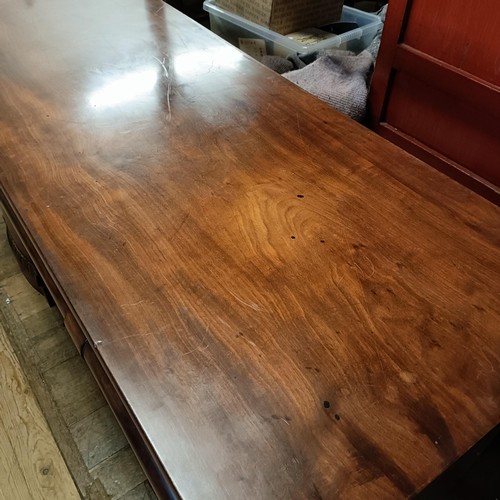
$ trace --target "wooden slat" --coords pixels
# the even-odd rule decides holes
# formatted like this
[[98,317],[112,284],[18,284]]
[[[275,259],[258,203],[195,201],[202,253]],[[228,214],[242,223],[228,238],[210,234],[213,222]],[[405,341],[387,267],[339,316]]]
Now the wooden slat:
[[489,183],[443,155],[410,136],[392,126],[387,123],[380,123],[376,131],[383,137],[398,145],[407,151],[421,158],[428,163],[449,176],[466,185],[473,185],[474,190],[497,205],[500,205],[500,191],[498,187]]
[[442,90],[462,101],[471,103],[478,111],[491,116],[492,126],[496,125],[492,121],[500,119],[500,87],[481,79],[421,52],[405,44],[401,44],[397,48],[394,61],[394,69],[408,73],[420,80],[430,84],[438,89]]
[[8,340],[2,325],[0,322],[0,498],[7,500],[45,500],[49,498],[65,500],[79,499],[80,497],[55,442]]
[[500,86],[499,60],[500,56],[500,32],[497,28],[500,24],[500,10],[498,6],[498,0],[482,0],[479,4],[468,0],[454,0],[450,2],[437,2],[433,0],[411,0],[411,10],[407,24],[408,28],[403,34],[403,41],[408,45],[469,74],[477,75],[481,79]]
[[492,184],[500,186],[500,172],[496,159],[500,157],[500,131],[496,125],[498,120],[491,114],[467,100],[458,99],[454,95],[440,89],[433,83],[428,84],[424,79],[418,79],[407,73],[399,71],[395,74],[391,97],[387,110],[387,122],[396,129],[414,138],[415,142],[420,142],[456,163],[461,165],[463,170],[473,171],[477,176]]

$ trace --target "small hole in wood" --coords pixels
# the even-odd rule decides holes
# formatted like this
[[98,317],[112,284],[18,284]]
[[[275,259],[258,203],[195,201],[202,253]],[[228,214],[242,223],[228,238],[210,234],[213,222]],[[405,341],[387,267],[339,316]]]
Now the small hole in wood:
[[325,400],[323,403],[324,408],[328,409],[329,407],[330,409],[330,402]]
[[297,198],[304,198],[304,195],[300,194],[297,194]]
[[320,240],[320,243],[325,243],[325,240]]
[[291,239],[295,239],[297,238],[293,235],[292,234]]

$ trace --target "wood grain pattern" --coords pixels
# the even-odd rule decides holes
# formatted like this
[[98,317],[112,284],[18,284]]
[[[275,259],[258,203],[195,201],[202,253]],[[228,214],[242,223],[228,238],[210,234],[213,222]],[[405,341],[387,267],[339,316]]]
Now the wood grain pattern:
[[5,500],[45,500],[49,498],[65,500],[76,500],[80,497],[44,418],[9,342],[2,325],[0,323],[0,499]]
[[181,498],[390,498],[413,495],[500,422],[500,382],[495,368],[500,359],[499,305],[499,209],[291,85],[160,2],[124,2],[90,1],[83,5],[54,0],[29,7],[2,1],[0,96],[0,177],[2,201],[31,249],[33,260],[51,276],[52,284],[89,341],[83,352],[100,366],[154,458]]

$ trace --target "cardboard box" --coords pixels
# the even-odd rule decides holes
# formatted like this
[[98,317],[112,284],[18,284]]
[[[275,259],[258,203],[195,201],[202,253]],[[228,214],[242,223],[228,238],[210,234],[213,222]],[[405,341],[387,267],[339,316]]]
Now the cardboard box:
[[216,5],[226,10],[257,24],[264,26],[275,32],[282,34],[287,34],[304,28],[317,27],[338,21],[341,16],[343,0],[217,0]]
[[[367,48],[381,29],[383,24],[380,18],[376,15],[358,10],[344,5],[340,21],[346,23],[355,23],[359,27],[337,36],[311,27],[300,31],[302,37],[292,34],[282,35],[227,11],[216,5],[217,0],[204,0],[203,9],[209,13],[211,30],[235,46],[260,61],[263,55],[277,55],[285,58],[292,54],[308,54],[328,49],[347,50],[357,53]],[[315,39],[304,39],[304,32],[318,32],[323,35]],[[332,36],[322,40],[324,35]]]

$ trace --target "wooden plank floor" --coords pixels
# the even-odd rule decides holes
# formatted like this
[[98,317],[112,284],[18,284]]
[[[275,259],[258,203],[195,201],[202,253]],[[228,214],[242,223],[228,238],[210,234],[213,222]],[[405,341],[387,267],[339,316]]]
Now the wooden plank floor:
[[[44,298],[31,288],[20,271],[6,240],[4,224],[0,217],[0,353],[1,357],[0,442],[0,499],[10,500],[38,498],[49,499],[71,499],[80,497],[91,500],[117,499],[126,500],[148,500],[156,498],[111,411],[88,369],[68,336],[57,310],[50,308]],[[38,401],[37,411],[28,409],[24,402],[34,402]],[[3,430],[5,426],[14,430],[14,437],[9,439]],[[64,463],[65,461],[74,479],[74,484]],[[41,491],[34,491],[37,481]],[[11,475],[7,482],[12,491],[3,483]],[[20,480],[27,475],[25,484]],[[44,429],[41,422],[48,422]]]
[[4,327],[0,323],[0,498],[5,500],[50,499],[72,500],[80,497],[65,463],[22,369],[6,334]]

